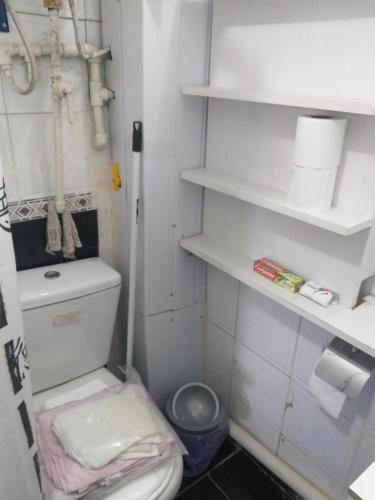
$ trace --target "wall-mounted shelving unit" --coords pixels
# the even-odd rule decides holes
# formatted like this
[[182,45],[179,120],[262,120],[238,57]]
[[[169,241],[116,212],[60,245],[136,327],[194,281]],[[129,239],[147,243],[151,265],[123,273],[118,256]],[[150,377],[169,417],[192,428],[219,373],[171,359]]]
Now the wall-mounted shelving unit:
[[[181,240],[181,247],[206,262],[261,293],[299,315],[374,357],[375,357],[375,309],[371,312],[366,308],[360,306],[354,309],[337,304],[327,309],[297,294],[292,294],[252,271],[253,257],[244,255],[209,238],[204,234]],[[359,277],[353,285],[357,294],[364,274],[362,270],[367,269],[366,278],[375,272],[373,261],[375,254],[368,246],[372,244],[375,225],[375,218],[373,214],[363,214],[345,211],[339,208],[334,208],[322,214],[312,214],[288,206],[286,193],[271,187],[264,186],[207,168],[201,167],[181,172],[181,178],[186,181],[283,215],[342,236],[354,235],[366,229],[371,230],[363,254],[363,260],[358,266]],[[183,94],[193,96],[303,108],[374,116],[375,112],[375,101],[334,98],[276,92],[263,92],[246,89],[205,86],[183,88]]]
[[250,102],[312,109],[366,115],[375,115],[375,102],[364,100],[346,99],[334,97],[323,97],[312,95],[307,95],[268,91],[259,91],[247,89],[237,88],[206,86],[189,86],[183,88],[183,94],[185,95]]
[[239,281],[261,293],[299,315],[374,357],[375,357],[375,328],[374,317],[369,315],[360,307],[354,310],[337,305],[325,308],[313,302],[298,294],[293,294],[256,273],[252,269],[253,259],[243,255],[212,240],[204,234],[181,240],[181,247],[211,265],[226,273]]
[[320,214],[313,214],[299,210],[289,206],[286,201],[286,193],[276,189],[260,185],[249,181],[224,174],[205,168],[197,168],[184,171],[180,174],[182,179],[198,185],[230,196],[235,198],[267,209],[295,219],[344,236],[349,236],[365,229],[371,228],[374,222],[374,217],[368,214],[362,215],[349,212],[334,208],[327,212]]

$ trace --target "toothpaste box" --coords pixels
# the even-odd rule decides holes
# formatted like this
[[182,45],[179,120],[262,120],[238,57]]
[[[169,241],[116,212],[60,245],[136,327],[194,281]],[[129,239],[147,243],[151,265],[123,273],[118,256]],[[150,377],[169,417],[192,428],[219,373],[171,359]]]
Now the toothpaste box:
[[260,274],[266,278],[274,282],[280,286],[294,293],[298,292],[301,287],[305,282],[304,278],[294,273],[268,258],[262,258],[254,261],[253,266],[254,271]]

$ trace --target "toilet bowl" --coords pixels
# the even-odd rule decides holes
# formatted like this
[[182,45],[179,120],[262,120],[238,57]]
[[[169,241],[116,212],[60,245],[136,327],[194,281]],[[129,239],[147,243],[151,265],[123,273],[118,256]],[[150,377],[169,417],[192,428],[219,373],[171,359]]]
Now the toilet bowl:
[[[120,380],[103,367],[108,362],[112,335],[118,303],[121,284],[120,275],[98,258],[80,261],[19,272],[20,297],[23,314],[29,357],[33,396],[34,411],[39,412],[47,400],[71,391],[92,381],[99,381],[107,386],[118,384]],[[133,478],[125,478],[109,487],[96,490],[85,496],[85,500],[172,500],[178,491],[182,480],[183,469],[181,456],[174,456],[162,462],[157,466]]]
[[[125,482],[120,482],[114,485],[112,490],[107,490],[104,494],[103,490],[94,491],[85,497],[85,500],[172,500],[176,495],[178,491],[182,480],[183,470],[182,456],[176,456],[164,461],[160,465],[145,473],[132,479],[125,479]],[[108,386],[120,383],[120,380],[111,373],[106,368],[102,368],[63,384],[43,391],[33,395],[33,401],[34,411],[37,412],[41,410],[45,402],[55,397],[69,392],[92,381],[97,380]]]

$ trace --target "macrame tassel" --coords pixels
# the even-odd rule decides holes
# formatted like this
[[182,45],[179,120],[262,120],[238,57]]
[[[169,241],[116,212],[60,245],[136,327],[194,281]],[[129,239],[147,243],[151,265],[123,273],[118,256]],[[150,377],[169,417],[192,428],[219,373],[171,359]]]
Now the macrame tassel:
[[63,254],[65,259],[75,259],[75,248],[82,248],[82,244],[80,239],[78,233],[75,223],[69,209],[66,208],[62,216],[62,221],[63,243],[62,248]]

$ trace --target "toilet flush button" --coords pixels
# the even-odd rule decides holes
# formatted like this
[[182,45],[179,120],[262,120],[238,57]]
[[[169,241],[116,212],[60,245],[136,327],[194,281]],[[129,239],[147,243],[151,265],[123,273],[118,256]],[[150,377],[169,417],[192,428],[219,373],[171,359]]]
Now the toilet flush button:
[[45,278],[48,279],[55,279],[60,277],[61,276],[60,272],[56,271],[47,271],[44,275]]

